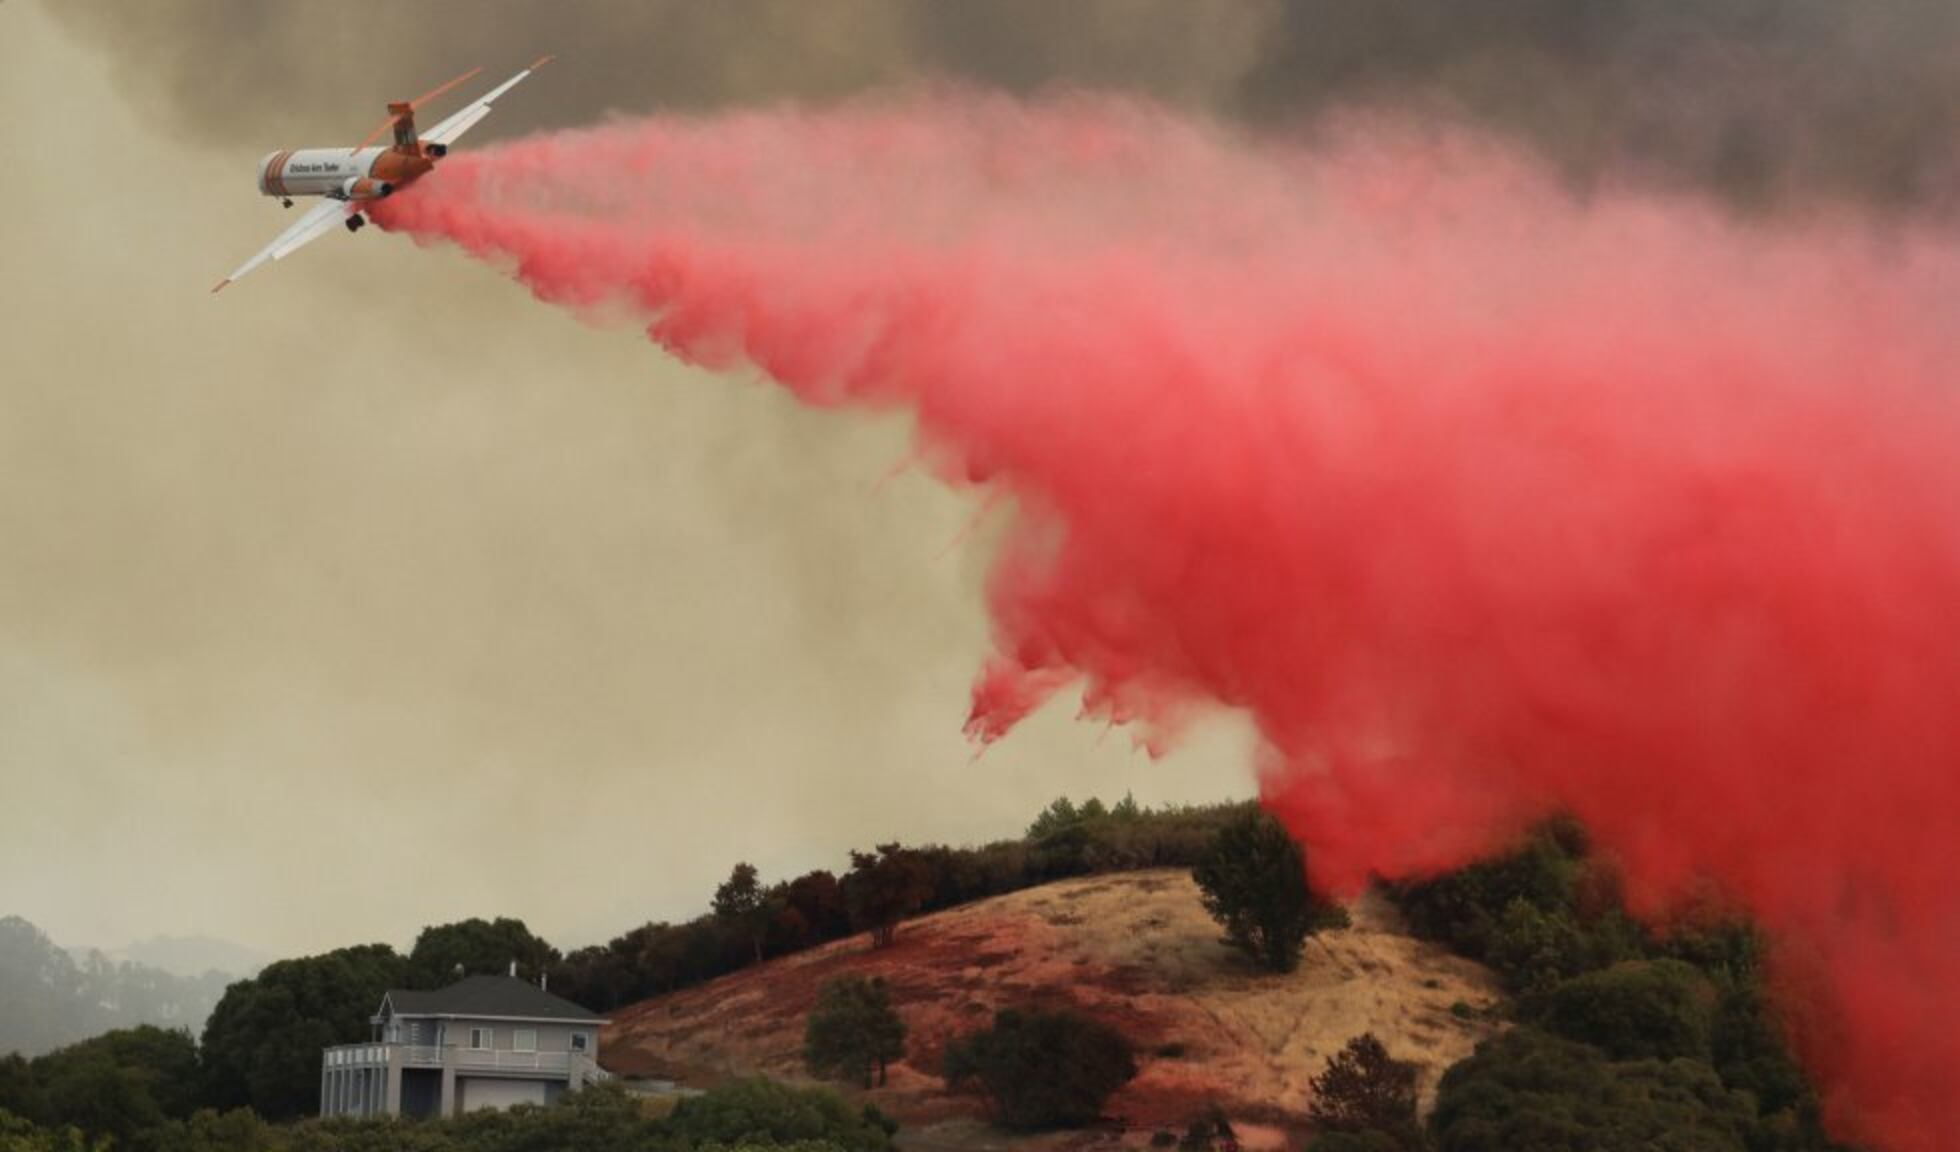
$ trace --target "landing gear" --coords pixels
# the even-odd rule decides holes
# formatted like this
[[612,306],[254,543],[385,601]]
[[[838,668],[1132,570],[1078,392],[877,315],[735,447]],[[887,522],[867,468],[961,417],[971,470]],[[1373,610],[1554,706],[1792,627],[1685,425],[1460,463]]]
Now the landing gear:
[[366,223],[366,218],[362,215],[357,213],[348,217],[345,223],[347,230],[351,233],[357,233]]
[[294,205],[294,201],[290,198],[282,198],[282,207],[288,209],[292,208]]

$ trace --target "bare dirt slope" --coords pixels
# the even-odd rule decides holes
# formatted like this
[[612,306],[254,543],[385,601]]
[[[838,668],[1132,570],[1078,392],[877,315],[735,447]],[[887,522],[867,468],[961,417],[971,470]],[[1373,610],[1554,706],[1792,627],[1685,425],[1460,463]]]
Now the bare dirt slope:
[[1488,971],[1404,934],[1388,903],[1371,895],[1351,909],[1355,926],[1310,940],[1299,972],[1281,976],[1261,973],[1224,945],[1187,872],[1166,870],[1068,880],[908,922],[891,948],[872,952],[863,936],[779,960],[615,1013],[602,1045],[607,1064],[624,1073],[701,1084],[744,1073],[800,1078],[803,1023],[823,983],[847,972],[882,976],[909,1028],[907,1056],[871,1098],[909,1125],[979,1116],[979,1101],[946,1093],[936,1073],[948,1039],[985,1026],[998,1007],[1071,1007],[1118,1027],[1137,1043],[1141,1073],[1108,1107],[1128,1127],[1180,1126],[1210,1101],[1220,1102],[1235,1116],[1293,1130],[1302,1123],[1310,1080],[1351,1036],[1373,1031],[1395,1056],[1421,1064],[1426,1104],[1442,1069],[1462,1058],[1493,1028],[1484,1013],[1499,997]]

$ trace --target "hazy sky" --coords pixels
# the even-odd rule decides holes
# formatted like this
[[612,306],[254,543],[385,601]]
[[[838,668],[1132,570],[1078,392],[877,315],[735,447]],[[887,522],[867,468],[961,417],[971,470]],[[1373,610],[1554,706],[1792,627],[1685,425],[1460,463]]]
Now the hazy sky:
[[[846,849],[893,836],[959,842],[1015,834],[1056,793],[1199,801],[1251,792],[1245,734],[1226,724],[1160,763],[1058,707],[975,763],[960,731],[969,680],[987,645],[979,588],[985,545],[957,542],[976,505],[914,474],[878,483],[906,454],[904,424],[800,411],[769,386],[681,369],[631,331],[593,331],[465,259],[377,233],[332,238],[214,299],[208,286],[283,227],[285,215],[255,192],[252,165],[269,148],[363,135],[394,91],[342,94],[338,138],[283,140],[265,110],[233,138],[181,131],[116,77],[110,57],[59,27],[34,2],[0,6],[0,162],[11,175],[0,214],[0,534],[0,912],[26,915],[62,942],[114,945],[154,933],[212,932],[284,955],[376,939],[405,944],[420,925],[474,915],[518,915],[562,946],[598,940],[651,918],[694,914],[737,858],[775,874],[843,863]],[[317,107],[300,110],[308,127],[334,123]]]

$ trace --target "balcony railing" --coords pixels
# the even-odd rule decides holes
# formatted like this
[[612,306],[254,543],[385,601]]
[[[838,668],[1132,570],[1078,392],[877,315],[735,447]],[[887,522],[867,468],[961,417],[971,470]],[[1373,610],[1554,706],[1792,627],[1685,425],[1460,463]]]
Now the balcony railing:
[[565,1052],[526,1052],[502,1050],[483,1050],[458,1048],[454,1050],[458,1068],[509,1070],[534,1070],[568,1072],[570,1067],[570,1054]]
[[570,1073],[574,1053],[559,1051],[525,1051],[474,1049],[464,1047],[373,1042],[362,1044],[336,1046],[325,1050],[326,1069],[388,1067],[392,1062],[404,1067],[440,1068],[449,1063],[460,1069],[500,1071],[537,1071]]

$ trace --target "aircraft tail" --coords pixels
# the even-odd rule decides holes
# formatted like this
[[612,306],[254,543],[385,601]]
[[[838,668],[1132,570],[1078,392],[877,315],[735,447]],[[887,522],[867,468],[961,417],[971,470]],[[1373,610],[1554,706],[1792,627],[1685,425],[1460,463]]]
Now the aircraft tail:
[[395,150],[405,152],[419,152],[417,130],[414,118],[415,104],[410,102],[399,102],[388,105],[393,127],[393,146]]

